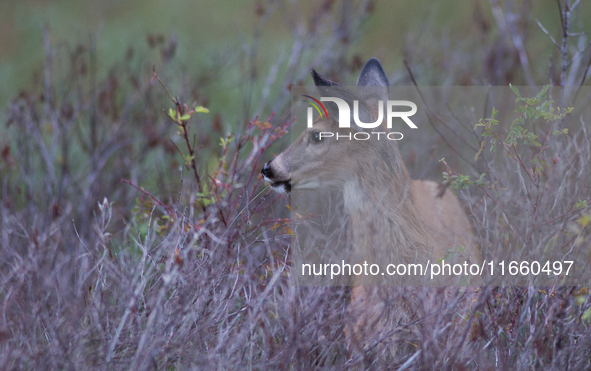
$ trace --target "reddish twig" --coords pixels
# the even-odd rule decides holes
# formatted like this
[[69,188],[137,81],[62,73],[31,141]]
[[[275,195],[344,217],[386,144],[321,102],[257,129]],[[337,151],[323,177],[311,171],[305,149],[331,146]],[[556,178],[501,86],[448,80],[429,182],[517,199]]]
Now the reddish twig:
[[162,202],[156,197],[149,192],[139,187],[132,183],[132,181],[122,178],[121,181],[126,183],[130,185],[138,190],[143,194],[149,197],[150,198],[160,206],[161,206],[166,209],[169,215],[169,216],[173,216],[177,217],[179,215],[172,208],[171,206],[167,205]]

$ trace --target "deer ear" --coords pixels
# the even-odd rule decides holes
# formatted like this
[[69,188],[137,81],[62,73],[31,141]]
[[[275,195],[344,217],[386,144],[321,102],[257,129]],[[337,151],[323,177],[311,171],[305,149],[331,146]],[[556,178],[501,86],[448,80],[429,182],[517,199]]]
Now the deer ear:
[[[346,102],[350,110],[351,116],[350,120],[353,129],[359,128],[353,124],[354,121],[353,112],[355,101],[357,101],[359,118],[364,123],[373,121],[371,110],[364,100],[359,97],[358,95],[342,86],[321,76],[314,69],[311,72],[318,91],[322,97],[327,97],[340,98]],[[323,103],[331,117],[338,122],[340,115],[340,111],[336,103],[328,101]]]
[[330,80],[326,79],[319,74],[313,69],[312,68],[311,72],[314,82],[317,87],[332,86],[340,86],[339,84]]
[[390,94],[389,81],[380,62],[374,58],[370,58],[363,67],[357,82],[357,91],[361,98],[367,100],[372,100],[372,99],[385,101],[389,99]]

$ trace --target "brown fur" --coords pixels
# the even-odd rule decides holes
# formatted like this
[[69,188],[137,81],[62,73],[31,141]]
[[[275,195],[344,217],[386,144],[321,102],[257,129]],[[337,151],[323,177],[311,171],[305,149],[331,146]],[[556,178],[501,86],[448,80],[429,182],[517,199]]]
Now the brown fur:
[[[312,143],[313,131],[348,133],[351,129],[340,129],[334,120],[320,118],[287,149],[266,165],[266,179],[277,189],[288,183],[294,189],[336,188],[343,192],[345,208],[351,227],[351,238],[357,260],[380,263],[425,263],[446,257],[450,251],[462,246],[464,250],[456,259],[478,264],[481,260],[476,247],[470,224],[456,196],[448,190],[439,198],[437,184],[431,181],[411,180],[394,140],[373,140],[354,142],[347,140],[323,139],[321,143]],[[405,288],[371,287],[371,282],[356,277],[349,310],[356,319],[347,329],[352,348],[370,350],[373,341],[391,344],[389,353],[414,349],[418,346],[410,339],[417,338],[418,327],[411,324],[420,319],[425,329],[433,323],[424,318],[450,299],[457,290],[450,288]],[[456,308],[468,315],[473,295],[465,295]],[[365,100],[373,116],[377,116],[376,99]],[[384,124],[378,131],[386,131]],[[439,281],[440,286],[447,281]]]

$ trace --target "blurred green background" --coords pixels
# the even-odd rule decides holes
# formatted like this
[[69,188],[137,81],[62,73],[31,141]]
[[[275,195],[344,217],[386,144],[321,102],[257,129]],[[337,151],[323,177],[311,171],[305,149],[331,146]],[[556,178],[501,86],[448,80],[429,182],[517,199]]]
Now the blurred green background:
[[[8,100],[30,82],[32,74],[39,69],[44,57],[41,27],[48,26],[52,42],[70,46],[96,39],[99,72],[103,73],[114,61],[119,60],[130,46],[146,53],[147,62],[158,63],[157,52],[150,54],[146,39],[146,34],[176,35],[178,42],[177,57],[190,71],[198,69],[207,62],[211,53],[236,50],[250,42],[259,22],[260,14],[270,4],[253,1],[127,0],[105,0],[97,1],[75,0],[46,1],[42,0],[2,0],[0,16],[0,102],[4,108]],[[478,49],[482,44],[478,36],[485,29],[492,38],[499,33],[490,7],[497,1],[454,0],[413,2],[399,0],[370,2],[373,12],[363,26],[365,32],[353,48],[364,60],[372,56],[378,57],[388,72],[402,67],[401,59],[414,57],[438,59],[445,48],[463,50],[462,58],[480,59]],[[537,18],[560,43],[560,20],[555,0],[537,1],[505,1],[500,4],[505,9],[510,8],[518,12],[521,7],[528,7],[527,53],[534,61],[533,71],[542,76],[549,63],[549,57],[556,49],[535,23]],[[269,65],[291,38],[286,17],[279,12],[273,12],[261,33],[257,58],[262,68]],[[591,5],[589,1],[583,1],[574,20],[577,31],[588,31]],[[290,2],[291,8],[303,13],[316,11],[317,0]],[[442,76],[420,81],[426,84],[438,84],[451,83]],[[477,84],[480,78],[474,75],[475,81],[462,83]],[[282,1],[275,3],[280,7],[285,6]],[[548,81],[535,81],[540,85]]]

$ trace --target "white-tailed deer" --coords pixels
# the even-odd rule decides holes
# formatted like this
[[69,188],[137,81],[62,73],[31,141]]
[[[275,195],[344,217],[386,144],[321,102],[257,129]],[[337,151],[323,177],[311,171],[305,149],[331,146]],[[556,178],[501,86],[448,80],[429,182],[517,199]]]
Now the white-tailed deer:
[[[286,193],[300,189],[334,188],[341,191],[344,199],[344,209],[350,223],[352,244],[355,254],[368,261],[399,264],[435,262],[448,256],[450,250],[460,248],[462,259],[474,263],[480,262],[470,224],[457,198],[450,191],[438,196],[438,187],[435,182],[410,179],[395,140],[376,139],[360,141],[343,139],[348,133],[367,130],[353,125],[349,128],[340,128],[335,118],[340,118],[337,104],[325,103],[330,118],[318,118],[311,128],[307,128],[292,145],[263,167],[262,175],[275,191]],[[409,324],[423,318],[440,304],[450,300],[452,289],[411,287],[400,288],[362,286],[367,282],[358,277],[354,282],[350,307],[357,320],[347,329],[348,336],[359,349],[371,347],[372,336],[378,342],[388,338],[394,349],[400,350],[404,344],[413,343],[397,327],[409,329]],[[375,122],[379,116],[379,105],[389,100],[390,91],[388,79],[378,59],[370,59],[362,69],[355,92],[346,89],[312,71],[314,82],[321,96],[341,98],[352,107],[357,99],[358,117],[362,122]],[[473,300],[464,293],[464,304],[456,305],[456,309],[467,308],[466,303]],[[337,140],[336,136],[320,136],[321,132],[341,133],[341,139]],[[378,131],[389,132],[384,121]]]

